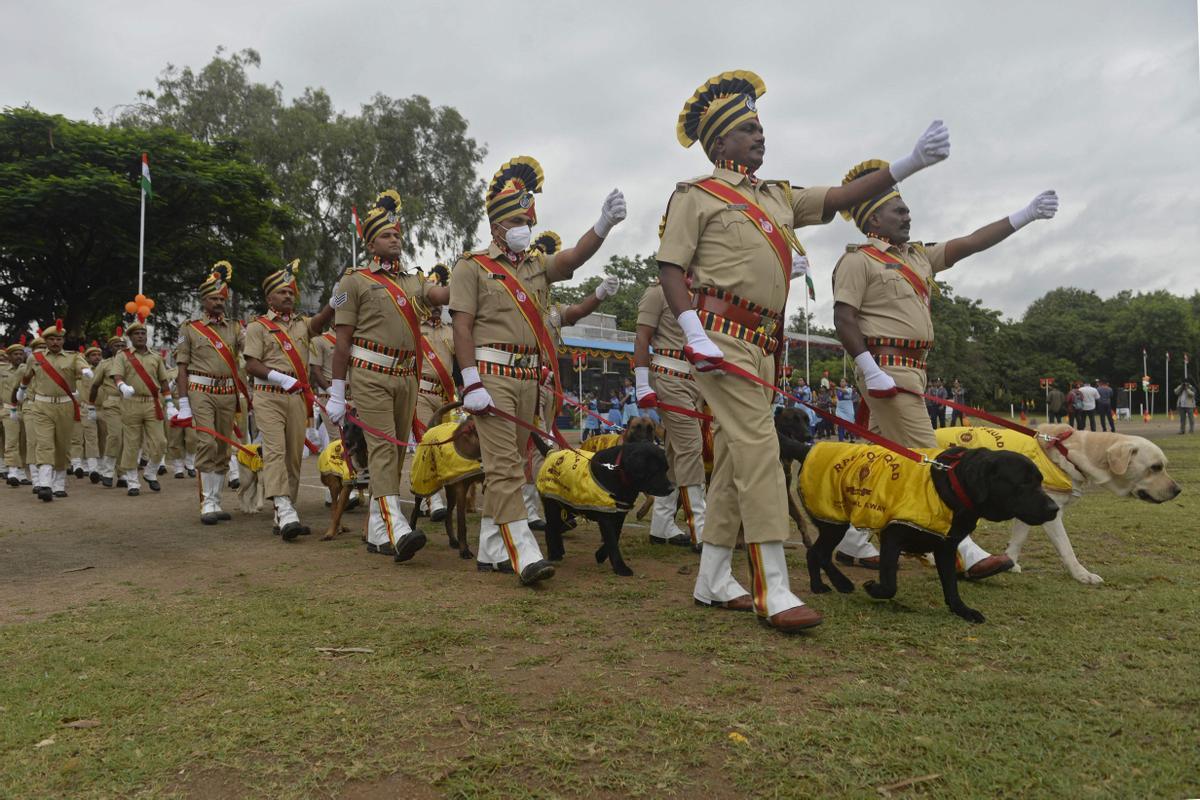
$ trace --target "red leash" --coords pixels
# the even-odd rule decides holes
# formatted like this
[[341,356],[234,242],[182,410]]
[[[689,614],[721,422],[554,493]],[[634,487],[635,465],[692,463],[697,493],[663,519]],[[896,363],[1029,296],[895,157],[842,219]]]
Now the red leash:
[[230,438],[210,428],[189,422],[181,425],[175,422],[176,416],[170,423],[172,427],[185,428],[191,428],[196,431],[207,434],[234,447],[248,456],[253,457],[257,456],[258,454],[241,443]]

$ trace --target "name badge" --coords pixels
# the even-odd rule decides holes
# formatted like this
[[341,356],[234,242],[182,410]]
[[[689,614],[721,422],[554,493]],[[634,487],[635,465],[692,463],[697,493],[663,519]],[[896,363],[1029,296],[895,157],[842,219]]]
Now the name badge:
[[728,209],[741,211],[745,211],[749,208],[748,204],[744,203],[727,203],[726,205]]

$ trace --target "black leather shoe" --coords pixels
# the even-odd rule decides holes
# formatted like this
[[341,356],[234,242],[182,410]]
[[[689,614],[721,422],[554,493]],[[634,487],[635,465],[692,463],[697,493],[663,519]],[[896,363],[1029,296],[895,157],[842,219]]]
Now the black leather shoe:
[[302,536],[306,536],[311,534],[311,530],[309,526],[305,525],[301,525],[299,530],[298,535]]
[[117,480],[117,484],[116,484],[118,488],[127,488],[127,481],[122,478]]
[[184,479],[186,476],[184,472],[178,472],[174,473],[174,479]]
[[39,499],[40,499],[44,502],[52,502],[54,498],[52,491],[49,487],[39,487],[35,489],[35,493]]
[[229,521],[233,518],[229,512],[220,511],[216,512],[215,516],[218,521]]
[[300,533],[302,526],[299,522],[293,522],[282,527],[280,531],[281,538],[285,541],[293,541]]
[[240,488],[240,479],[233,479],[229,481],[229,488],[236,490],[236,489]]
[[149,489],[155,492],[159,492],[161,490],[161,486],[158,481],[154,480],[147,479],[147,485]]
[[443,507],[433,511],[430,516],[431,522],[436,523],[442,522],[446,517],[448,513],[447,509]]
[[205,525],[217,525],[218,521],[218,516],[214,513],[201,514],[201,522]]
[[650,536],[650,543],[657,545],[670,545],[682,547],[692,547],[692,542],[688,535],[680,533],[668,538],[663,538]]
[[426,537],[418,528],[400,538],[395,549],[394,561],[398,563],[409,560],[421,549],[426,545]]
[[506,560],[495,564],[485,562],[477,561],[477,571],[485,573],[495,572],[505,574],[513,574],[514,571],[511,565],[511,561]]
[[191,478],[195,478],[196,476],[196,471],[193,469],[189,468],[186,470],[187,476],[187,477]]
[[166,474],[167,470],[164,464],[160,464],[157,469],[156,475],[160,476]]
[[395,556],[395,551],[390,543],[384,543],[380,545],[376,545],[368,542],[366,546],[368,554],[377,554],[389,556]]
[[97,484],[101,481],[101,477],[98,472],[92,471],[89,475],[89,479],[92,484]]
[[26,485],[27,486],[32,484],[32,480],[28,478],[21,478],[19,482],[21,486],[22,485]]
[[8,476],[7,481],[8,485],[12,487],[19,487],[21,483],[20,479],[14,476]]
[[555,574],[555,569],[553,564],[545,560],[539,560],[528,565],[522,569],[520,576],[520,582],[524,585],[528,586],[547,579],[551,577]]
[[99,480],[102,485],[107,488],[113,488],[113,480],[111,477],[107,477],[101,476]]
[[53,496],[57,498],[64,498],[68,496],[68,493],[64,490],[53,491]]
[[140,496],[140,488],[129,488],[127,492],[127,496]]
[[546,523],[542,520],[538,519],[529,522],[529,528],[534,531],[544,531],[546,527]]
[[81,479],[84,477],[85,473],[82,467],[76,467],[73,472],[75,479]]

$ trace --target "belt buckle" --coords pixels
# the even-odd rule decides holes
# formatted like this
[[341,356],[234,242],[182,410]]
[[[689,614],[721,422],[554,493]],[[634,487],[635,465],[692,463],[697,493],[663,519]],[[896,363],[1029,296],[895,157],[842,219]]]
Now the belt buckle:
[[778,326],[778,322],[771,318],[763,317],[761,323],[757,329],[758,332],[769,337],[773,335]]
[[514,356],[512,365],[515,367],[526,367],[529,355],[524,353],[514,353]]

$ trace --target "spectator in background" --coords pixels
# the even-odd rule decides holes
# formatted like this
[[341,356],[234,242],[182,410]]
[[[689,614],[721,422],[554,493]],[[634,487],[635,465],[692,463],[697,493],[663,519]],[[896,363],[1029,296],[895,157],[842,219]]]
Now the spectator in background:
[[[1197,386],[1188,378],[1184,378],[1174,391],[1180,422],[1180,434],[1189,433],[1194,433],[1194,416],[1198,393]],[[1185,431],[1185,424],[1188,429]]]
[[[931,424],[934,429],[945,426],[945,407],[931,399],[926,399],[926,405]],[[948,399],[948,394],[941,378],[937,378],[927,387],[926,394],[931,398]]]
[[1096,431],[1095,409],[1100,394],[1086,379],[1078,390],[1080,413],[1078,417],[1078,429],[1083,431],[1085,419],[1088,423],[1091,431]]
[[[598,433],[600,421],[594,416],[581,412],[583,418],[581,426],[581,442]],[[589,393],[586,400],[586,405],[587,409],[597,414],[599,413],[599,405],[593,394]]]
[[1047,403],[1048,421],[1051,423],[1062,423],[1066,401],[1064,394],[1056,385],[1052,385],[1047,394]]
[[[964,406],[966,402],[965,398],[966,390],[956,377],[949,391],[949,398],[954,402]],[[957,409],[952,409],[950,426],[953,427],[963,424],[964,419],[963,413]]]
[[1115,421],[1113,415],[1113,390],[1107,381],[1098,379],[1096,390],[1098,394],[1096,405],[1096,412],[1099,417],[1102,431],[1116,432]]
[[[822,384],[817,392],[814,405],[826,412],[833,412],[829,389]],[[823,417],[819,417],[814,428],[814,438],[818,439],[829,438],[833,433],[831,424]],[[823,383],[827,380],[823,377],[822,381]]]
[[610,433],[619,432],[622,427],[622,407],[614,394],[614,400],[609,404],[606,416],[608,423],[603,429],[605,433]]
[[1067,423],[1073,427],[1079,427],[1079,423],[1081,406],[1081,399],[1079,393],[1080,384],[1077,381],[1072,384],[1066,396],[1065,402],[1068,416]]
[[[843,377],[835,391],[836,401],[836,416],[841,419],[853,422],[855,418],[855,389],[849,385],[847,379]],[[853,434],[847,432],[843,427],[838,426],[838,441],[855,441]]]
[[[812,389],[804,378],[798,378],[798,384],[794,394],[799,400],[811,405],[813,401]],[[816,414],[805,404],[800,406],[807,415],[809,420],[809,427],[810,431],[815,430],[816,422]]]
[[828,370],[824,370],[822,374],[820,381],[820,388],[827,390],[831,390],[833,387],[830,379]]

